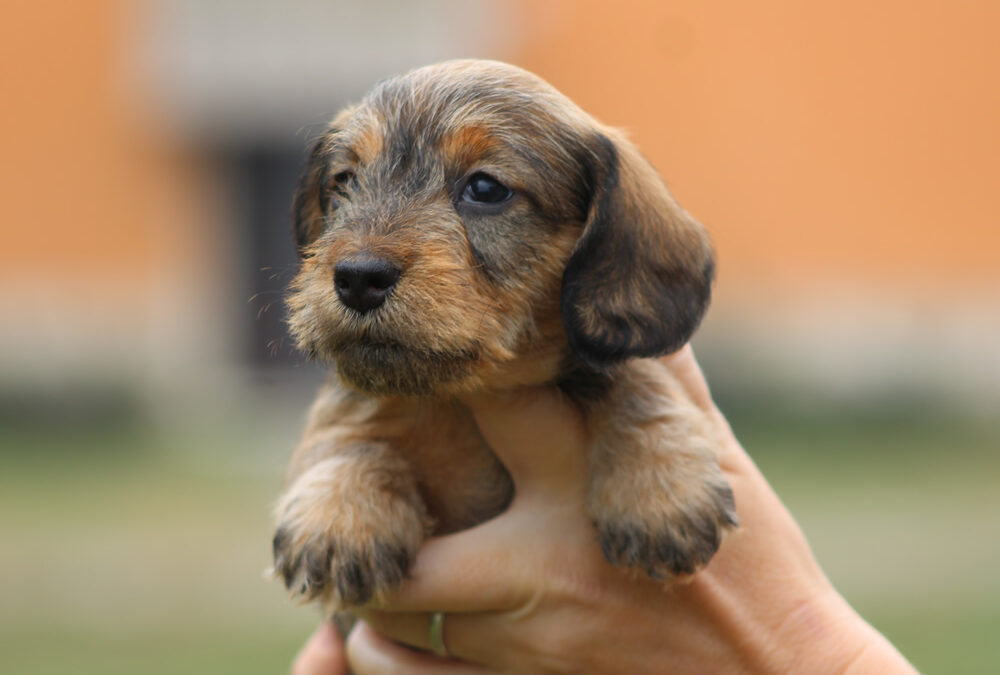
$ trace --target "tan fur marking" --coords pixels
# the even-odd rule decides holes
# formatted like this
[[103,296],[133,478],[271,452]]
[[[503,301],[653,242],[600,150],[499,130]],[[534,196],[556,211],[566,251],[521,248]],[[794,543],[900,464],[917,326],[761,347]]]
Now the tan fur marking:
[[351,146],[352,151],[357,155],[358,163],[363,165],[375,161],[382,149],[383,141],[383,137],[378,126],[366,126],[363,130],[354,137]]
[[445,136],[441,142],[441,151],[457,165],[466,164],[485,156],[497,148],[499,144],[497,140],[484,125],[469,125],[461,127]]

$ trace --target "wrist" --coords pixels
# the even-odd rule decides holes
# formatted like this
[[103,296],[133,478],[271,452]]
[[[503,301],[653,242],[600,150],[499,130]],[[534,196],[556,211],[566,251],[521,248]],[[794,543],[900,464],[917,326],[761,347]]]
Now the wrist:
[[867,673],[912,673],[916,672],[891,644],[858,614],[849,605],[831,586],[824,593],[801,605],[789,615],[777,635],[778,644],[786,645],[785,666],[777,669],[782,672],[804,672],[835,675],[859,675]]
[[[720,643],[729,647],[718,654],[725,663],[718,664],[731,672],[776,673],[814,673],[818,675],[835,675],[871,673],[911,674],[916,672],[891,644],[850,607],[818,569],[777,575],[733,576],[710,567],[695,577],[690,587],[695,604],[708,613],[711,622],[715,624]],[[776,576],[784,577],[782,583],[775,583]],[[767,583],[761,584],[761,577],[769,577]]]

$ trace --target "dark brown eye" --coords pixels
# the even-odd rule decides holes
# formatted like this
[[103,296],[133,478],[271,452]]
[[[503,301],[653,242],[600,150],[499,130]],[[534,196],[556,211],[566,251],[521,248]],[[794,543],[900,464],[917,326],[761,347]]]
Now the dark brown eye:
[[463,191],[462,196],[463,201],[484,204],[497,204],[510,198],[514,194],[510,189],[488,174],[477,172],[470,177]]
[[351,170],[343,170],[333,175],[328,184],[327,190],[341,196],[346,196],[347,190],[356,183],[355,173]]

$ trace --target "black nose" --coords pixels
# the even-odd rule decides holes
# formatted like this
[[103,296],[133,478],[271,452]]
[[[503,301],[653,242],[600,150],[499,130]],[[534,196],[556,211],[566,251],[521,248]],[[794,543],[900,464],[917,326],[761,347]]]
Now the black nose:
[[374,258],[361,258],[341,261],[335,266],[334,279],[337,293],[342,303],[348,307],[362,313],[375,309],[381,305],[400,276],[400,269],[384,259]]

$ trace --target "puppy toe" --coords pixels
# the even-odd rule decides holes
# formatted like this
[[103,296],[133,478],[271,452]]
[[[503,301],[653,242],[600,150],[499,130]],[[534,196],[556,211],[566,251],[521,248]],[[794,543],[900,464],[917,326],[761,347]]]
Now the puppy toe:
[[395,542],[388,539],[374,539],[367,541],[352,541],[346,538],[330,538],[327,533],[317,534],[306,538],[296,545],[288,530],[280,528],[274,536],[274,574],[280,578],[292,595],[303,601],[321,598],[334,610],[362,605],[395,589],[406,578],[412,559],[410,547],[402,542]]
[[400,545],[385,541],[373,541],[360,548],[343,546],[333,555],[329,581],[332,591],[333,605],[340,607],[350,607],[364,605],[371,599],[380,597],[399,586],[406,576],[410,567],[411,557],[408,551]]
[[596,518],[595,523],[602,551],[607,560],[613,564],[640,570],[657,580],[668,580],[681,575],[690,574],[705,566],[720,547],[725,532],[738,525],[731,489],[726,485],[718,485],[711,488],[714,499],[692,506],[664,509],[658,512],[643,509],[638,504],[635,513]]

